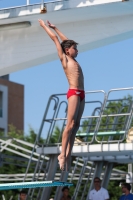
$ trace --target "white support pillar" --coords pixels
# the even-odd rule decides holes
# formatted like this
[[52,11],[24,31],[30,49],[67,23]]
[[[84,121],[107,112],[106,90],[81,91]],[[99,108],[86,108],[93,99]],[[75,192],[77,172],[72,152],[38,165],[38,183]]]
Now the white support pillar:
[[[55,174],[57,170],[58,160],[57,159],[57,155],[51,155],[50,160],[49,168],[47,176],[47,180],[54,180]],[[47,199],[48,200],[50,197],[51,192],[52,188],[53,187],[48,187],[50,188],[44,188],[41,196],[41,200],[46,200]]]
[[133,164],[131,163],[129,164],[128,165],[128,174],[126,176],[126,182],[130,184],[131,184],[132,188],[131,186],[131,192],[130,190],[131,194],[133,190]]
[[102,187],[107,188],[108,184],[111,174],[113,166],[113,163],[108,163],[104,166],[106,166],[103,179],[102,182],[101,186],[102,184]]
[[[56,193],[54,199],[55,200],[60,200],[62,195],[62,187],[57,187]],[[62,171],[60,179],[60,181],[66,182],[68,177],[68,172],[64,171]]]
[[95,182],[93,182],[95,177],[99,177],[99,179],[103,168],[103,163],[105,162],[101,161],[97,161],[95,166],[95,170],[93,176],[90,186],[89,191],[93,189],[94,183]]
[[[103,166],[104,162],[102,161],[97,161],[95,165],[95,169],[92,180],[91,181],[90,187],[88,193],[89,195],[90,190],[92,190],[94,186],[94,179],[95,177],[99,177],[99,179],[103,168]],[[88,195],[87,196],[88,198]]]
[[44,8],[44,0],[41,0],[41,10],[45,9]]

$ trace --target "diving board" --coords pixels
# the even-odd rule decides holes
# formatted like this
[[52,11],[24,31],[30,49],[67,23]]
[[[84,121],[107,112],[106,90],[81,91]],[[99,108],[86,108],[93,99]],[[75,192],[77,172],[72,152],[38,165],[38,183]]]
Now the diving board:
[[6,190],[15,189],[30,188],[35,188],[46,187],[61,186],[72,186],[73,184],[68,182],[52,181],[38,181],[34,182],[30,182],[16,183],[12,183],[0,184],[0,190]]

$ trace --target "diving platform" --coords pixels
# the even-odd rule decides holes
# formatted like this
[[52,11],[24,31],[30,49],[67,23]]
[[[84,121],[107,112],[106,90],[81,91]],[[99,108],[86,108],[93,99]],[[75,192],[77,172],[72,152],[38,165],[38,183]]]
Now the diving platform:
[[[86,160],[93,161],[106,161],[116,163],[122,163],[120,164],[127,163],[133,163],[133,143],[126,143],[104,144],[90,144],[92,145],[82,143],[82,144],[77,145],[73,146],[72,155],[73,156],[77,157],[81,157]],[[49,154],[55,154],[59,155],[61,152],[61,146],[59,145],[55,147],[44,147],[43,149],[38,147],[35,151],[39,154],[51,155]]]
[[39,25],[38,20],[40,18],[44,20],[44,21],[49,20],[57,26],[62,32],[66,34],[68,38],[73,39],[79,43],[79,52],[83,52],[127,39],[133,37],[133,29],[132,25],[133,17],[133,0],[126,1],[118,0],[96,0],[92,1],[84,0],[86,1],[76,0],[70,0],[66,1],[56,1],[44,3],[9,8],[5,8],[0,10],[0,39],[1,43],[0,50],[1,59],[0,66],[0,76],[19,70],[35,66],[51,61],[58,59],[56,49],[53,43],[45,33]]

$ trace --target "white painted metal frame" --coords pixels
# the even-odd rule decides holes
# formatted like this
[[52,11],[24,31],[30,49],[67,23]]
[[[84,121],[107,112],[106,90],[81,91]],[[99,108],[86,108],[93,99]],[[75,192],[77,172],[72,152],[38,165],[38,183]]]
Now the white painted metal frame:
[[[127,122],[125,132],[122,138],[123,139],[117,140],[109,140],[108,143],[121,142],[123,142],[126,137],[127,139],[128,135],[128,131],[130,127],[131,122],[133,117],[133,101],[132,103],[132,107],[130,113],[115,114],[109,115],[107,116],[129,116],[129,118]],[[104,108],[108,99],[109,99],[110,93],[114,92],[118,91],[117,92],[129,90],[133,90],[133,87],[128,87],[130,88],[121,88],[113,89],[109,90],[108,95],[107,93],[107,98],[105,99],[104,106],[103,106]],[[95,141],[99,143],[101,143],[101,141],[98,140],[97,135],[98,129],[95,135]],[[107,141],[102,141],[102,144],[105,143],[107,143]],[[101,117],[103,117],[102,113],[101,112]]]
[[[27,145],[25,146],[33,148],[34,146],[34,144],[28,143],[28,142],[13,138],[12,139],[8,139],[6,140],[0,139],[0,141],[1,147],[0,152],[4,152],[2,151],[7,150],[15,154],[23,157],[26,158],[30,159],[31,157],[32,150],[28,150],[28,149],[22,147],[22,145]],[[34,161],[38,161],[38,159],[34,156],[38,156],[38,157],[41,155],[35,152],[33,154],[32,160]],[[49,158],[47,157],[44,158],[43,154],[41,157],[47,160],[49,160]],[[17,144],[14,144],[14,142],[17,142]],[[19,152],[22,151],[23,151],[23,153]],[[38,146],[34,147],[37,148],[37,147]]]
[[[105,160],[110,162],[127,163],[133,163],[133,153],[132,155],[133,149],[133,143],[124,143],[106,144],[93,144],[83,143],[85,144],[75,146],[73,147],[72,154],[74,156],[84,157],[88,157],[88,160],[93,161],[100,161]],[[42,148],[37,148],[37,152],[39,153],[52,154],[60,154],[61,152],[61,144],[57,144],[59,145],[56,147],[44,147],[44,152],[42,152]]]
[[[99,115],[95,116],[84,116],[80,119],[98,119],[94,132],[94,134],[90,142],[87,143],[91,144],[95,141],[102,144],[109,142],[107,143],[123,142],[124,140],[128,135],[129,134],[127,134],[132,120],[133,112],[133,103],[132,101],[132,106],[130,111],[129,113],[113,114],[109,114],[107,115],[103,114],[107,101],[108,103],[110,93],[114,92],[119,91],[133,90],[133,87],[128,87],[130,88],[119,88],[110,90],[107,94],[102,90],[90,91],[86,91],[86,96],[87,94],[98,93],[103,93],[104,95],[103,101],[101,106]],[[129,116],[128,119],[128,121],[125,129],[124,132],[122,139],[115,140],[101,141],[98,140],[97,135],[100,125],[102,118],[107,117],[119,117],[122,116]],[[46,109],[42,122],[40,130],[38,134],[38,141],[41,136],[41,132],[45,122],[49,122],[54,121],[52,122],[56,123],[54,122],[63,120],[61,121],[63,121],[68,119],[63,117],[61,118],[56,118],[55,115],[51,118],[47,119],[47,114],[50,103],[50,100],[52,100],[52,98],[57,98],[58,100],[60,96],[61,96],[65,94],[53,94],[55,95],[51,95],[51,97],[49,99]],[[46,142],[48,145],[51,135],[51,134],[49,131],[48,134]],[[38,143],[39,145],[39,140]],[[53,129],[52,130],[53,132]]]
[[[44,6],[44,0],[41,0],[41,8],[45,7]],[[27,0],[26,6],[27,5],[29,5],[30,4],[30,0]]]
[[27,0],[27,5],[31,4],[30,3],[30,0]]
[[[23,182],[23,181],[25,174],[0,174],[0,182],[9,182],[7,183],[16,181],[19,182]],[[118,170],[114,168],[111,174],[111,175],[110,179],[112,180],[117,179],[115,180],[120,180],[126,177],[127,172],[121,171],[123,170]],[[67,181],[68,179],[71,183],[74,180],[78,180],[78,179],[80,175],[80,173],[77,173],[72,171],[72,172],[69,173]],[[73,164],[77,166],[78,170],[79,169],[83,166],[83,159],[79,158],[77,158],[77,159],[73,161]],[[91,177],[92,177],[95,170],[94,165],[93,167],[93,162],[88,161],[86,161],[90,164],[86,166],[86,169],[91,170]],[[61,172],[57,172],[56,171],[54,180],[59,181],[60,179]],[[32,177],[35,175],[32,173],[28,173],[27,176],[26,181],[32,181]],[[42,181],[43,179],[44,173],[40,173],[38,177],[38,173],[36,173],[36,175],[38,178],[37,180],[38,181]],[[101,175],[102,177],[104,174],[104,172],[102,172]],[[88,160],[88,158],[83,158],[86,160]],[[88,173],[85,175],[88,176]],[[86,181],[86,178],[85,179]]]

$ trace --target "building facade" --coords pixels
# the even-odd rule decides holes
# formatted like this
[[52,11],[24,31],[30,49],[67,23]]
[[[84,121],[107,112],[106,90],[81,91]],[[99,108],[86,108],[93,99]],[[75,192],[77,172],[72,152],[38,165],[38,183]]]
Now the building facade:
[[0,78],[0,131],[4,131],[6,136],[6,133],[7,135],[9,125],[13,125],[18,130],[24,130],[24,86],[20,84],[12,82],[8,80],[10,78],[7,76],[5,76]]

